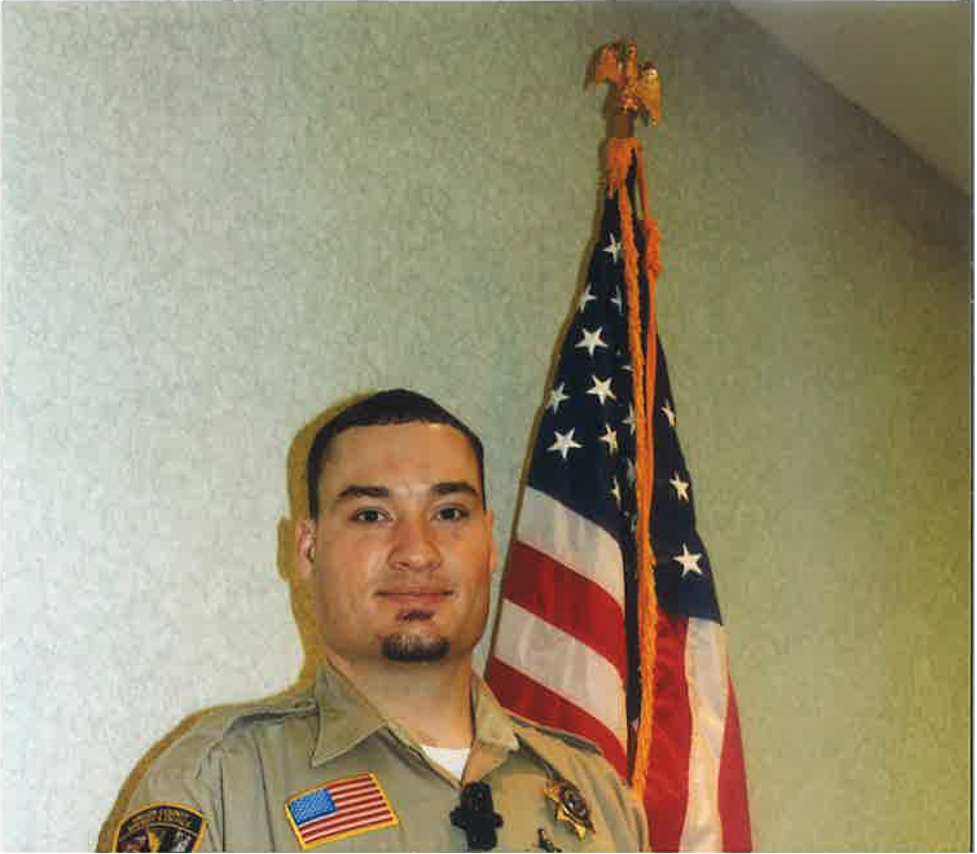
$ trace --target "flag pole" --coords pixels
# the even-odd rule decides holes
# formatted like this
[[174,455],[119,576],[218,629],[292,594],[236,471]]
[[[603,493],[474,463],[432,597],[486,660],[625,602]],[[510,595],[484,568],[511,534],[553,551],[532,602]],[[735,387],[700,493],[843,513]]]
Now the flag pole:
[[[660,270],[660,241],[657,224],[650,216],[642,148],[634,134],[635,119],[640,113],[650,117],[653,125],[657,125],[661,117],[661,80],[653,63],[638,64],[638,50],[634,41],[610,43],[599,50],[595,72],[595,83],[607,82],[615,88],[609,135],[605,148],[605,166],[608,198],[617,197],[620,214],[627,290],[629,340],[634,368],[634,400],[637,444],[636,453],[638,524],[636,529],[639,579],[640,662],[642,710],[632,754],[631,782],[639,798],[644,801],[652,741],[658,608],[654,577],[655,559],[650,540],[650,526],[654,478],[654,449],[653,414],[647,410],[654,405],[657,349],[657,329],[655,305],[655,283]],[[633,230],[633,219],[627,181],[632,162],[636,166],[642,205],[645,257],[640,260]],[[648,321],[643,341],[638,261],[642,261],[648,288]]]

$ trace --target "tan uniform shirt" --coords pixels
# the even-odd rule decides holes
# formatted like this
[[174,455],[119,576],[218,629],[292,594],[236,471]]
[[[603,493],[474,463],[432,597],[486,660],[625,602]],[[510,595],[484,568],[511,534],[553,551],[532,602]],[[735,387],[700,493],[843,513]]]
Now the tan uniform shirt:
[[[210,715],[163,753],[139,785],[115,837],[119,850],[177,850],[468,851],[467,833],[451,823],[463,785],[480,780],[490,785],[495,810],[502,818],[496,849],[508,851],[545,850],[547,843],[563,851],[648,850],[648,838],[642,806],[590,742],[510,716],[476,675],[473,679],[475,738],[462,782],[431,761],[403,728],[387,720],[338,673],[326,666],[311,691],[289,700]],[[562,780],[575,786],[589,810],[592,827],[581,840],[570,821],[556,818],[557,805],[543,793],[549,784]]]

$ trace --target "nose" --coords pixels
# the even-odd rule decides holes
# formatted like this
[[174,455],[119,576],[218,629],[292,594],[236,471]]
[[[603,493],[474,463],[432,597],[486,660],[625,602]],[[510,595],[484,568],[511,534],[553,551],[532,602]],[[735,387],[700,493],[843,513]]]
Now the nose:
[[423,571],[430,571],[441,565],[441,555],[435,537],[435,533],[426,519],[413,519],[405,518],[398,521],[394,546],[390,556],[392,565],[400,570]]

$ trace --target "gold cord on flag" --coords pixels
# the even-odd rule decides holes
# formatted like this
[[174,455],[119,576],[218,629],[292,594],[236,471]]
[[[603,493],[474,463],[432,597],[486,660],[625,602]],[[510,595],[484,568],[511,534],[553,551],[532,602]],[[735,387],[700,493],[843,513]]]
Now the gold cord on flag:
[[[652,63],[637,66],[637,49],[633,43],[619,43],[606,46],[598,53],[595,82],[609,82],[618,86],[615,125],[620,132],[608,139],[605,149],[605,164],[608,198],[617,198],[620,216],[627,292],[629,340],[633,365],[635,414],[638,526],[640,664],[642,712],[637,733],[631,782],[640,800],[644,800],[652,737],[658,607],[654,578],[655,558],[650,539],[650,523],[654,484],[654,447],[653,414],[657,360],[657,327],[655,301],[656,280],[661,271],[660,237],[657,222],[649,214],[648,194],[641,145],[632,135],[634,115],[643,110],[650,114],[655,125],[661,117],[661,82]],[[646,334],[642,342],[641,301],[638,267],[639,255],[634,237],[633,216],[627,180],[632,161],[635,162],[641,198],[645,249],[643,264],[649,291],[649,313]]]

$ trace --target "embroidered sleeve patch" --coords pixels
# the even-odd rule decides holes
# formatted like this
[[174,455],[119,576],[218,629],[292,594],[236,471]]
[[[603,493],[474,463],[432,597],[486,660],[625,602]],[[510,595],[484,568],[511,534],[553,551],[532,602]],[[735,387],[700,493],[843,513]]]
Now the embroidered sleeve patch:
[[398,825],[399,821],[389,804],[386,794],[373,774],[365,774],[335,781],[301,793],[286,801],[287,816],[303,850],[331,841]]
[[197,851],[207,822],[201,814],[185,806],[174,804],[157,804],[140,810],[121,823],[113,850],[125,852],[184,852]]

